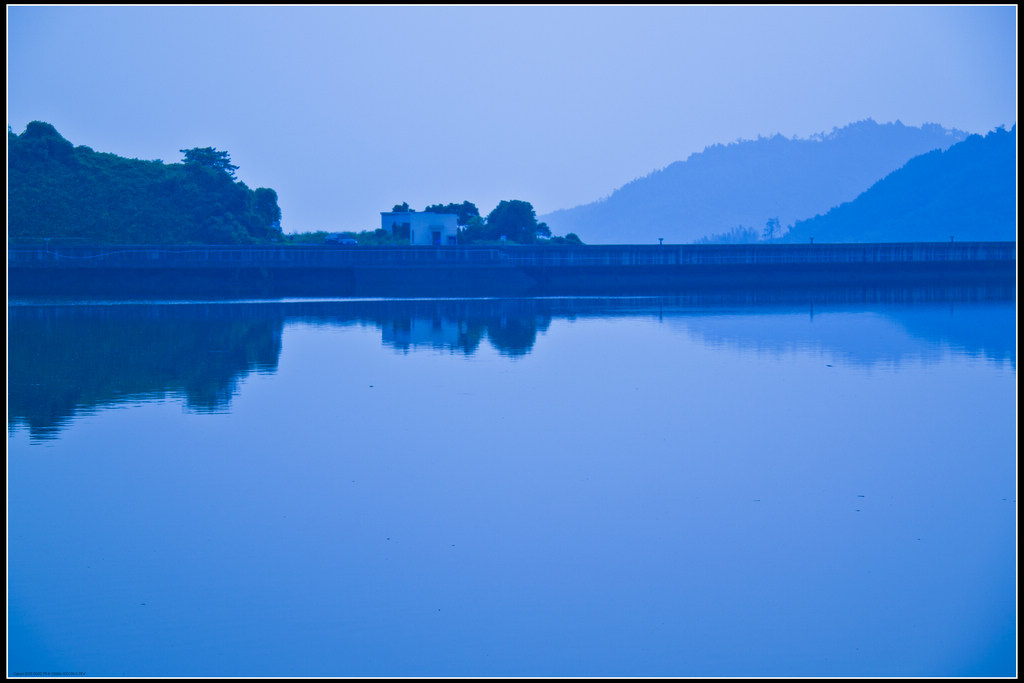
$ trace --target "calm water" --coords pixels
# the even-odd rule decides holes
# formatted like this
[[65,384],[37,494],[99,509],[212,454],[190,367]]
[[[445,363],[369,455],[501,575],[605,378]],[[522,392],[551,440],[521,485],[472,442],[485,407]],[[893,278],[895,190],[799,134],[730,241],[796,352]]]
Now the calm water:
[[882,303],[741,302],[706,298],[46,304],[8,303],[8,672],[82,672],[91,676],[555,676],[1016,675],[1016,321],[1013,301]]

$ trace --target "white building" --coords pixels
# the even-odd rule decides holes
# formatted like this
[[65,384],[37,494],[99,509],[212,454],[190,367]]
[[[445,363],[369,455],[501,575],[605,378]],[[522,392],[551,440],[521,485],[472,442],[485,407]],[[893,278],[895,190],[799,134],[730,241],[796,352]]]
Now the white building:
[[456,245],[458,236],[458,216],[454,214],[440,214],[425,212],[381,212],[381,227],[396,237],[403,238],[407,233],[411,245]]

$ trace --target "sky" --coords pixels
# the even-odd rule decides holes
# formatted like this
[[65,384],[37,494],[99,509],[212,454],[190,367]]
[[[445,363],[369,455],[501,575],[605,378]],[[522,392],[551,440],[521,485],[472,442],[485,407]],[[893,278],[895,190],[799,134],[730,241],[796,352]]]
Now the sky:
[[530,201],[539,215],[599,200],[630,181],[716,144],[777,134],[805,137],[868,118],[911,125],[934,123],[975,133],[1016,124],[1016,6],[857,7],[482,6],[287,6],[7,6],[7,121],[16,135],[32,120],[49,121],[70,142],[130,158],[181,162],[181,149],[210,146],[227,151],[246,185],[277,190],[284,232],[370,230],[380,227],[380,213],[403,201],[419,211],[429,204],[472,201],[484,216],[502,200]]

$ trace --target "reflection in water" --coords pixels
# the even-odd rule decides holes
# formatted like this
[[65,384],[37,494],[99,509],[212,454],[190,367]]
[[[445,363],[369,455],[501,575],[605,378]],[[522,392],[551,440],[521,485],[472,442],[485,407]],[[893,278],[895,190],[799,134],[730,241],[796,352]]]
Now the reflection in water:
[[814,307],[808,309],[778,308],[767,322],[763,310],[744,309],[721,311],[715,315],[690,315],[673,318],[672,323],[680,325],[706,345],[780,354],[801,350],[824,350],[848,363],[866,366],[882,363],[895,364],[910,360],[930,361],[939,359],[949,350],[968,356],[1015,364],[1015,313],[1011,303],[953,303],[877,307],[851,306]]
[[453,677],[514,676],[1012,676],[1015,662],[1015,340],[1013,299],[983,292],[869,291],[788,297],[760,292],[693,297],[93,304],[9,305],[9,672],[82,671],[91,676],[248,676]]
[[709,345],[784,352],[798,348],[828,349],[854,363],[898,362],[917,345],[908,342],[907,334],[972,355],[1015,364],[1015,309],[1005,290],[957,289],[952,291],[884,289],[818,293],[814,300],[777,293],[752,292],[690,296],[621,298],[284,301],[223,303],[17,304],[8,307],[9,345],[8,413],[10,429],[24,421],[35,439],[53,438],[74,414],[127,402],[184,396],[187,409],[201,413],[227,409],[241,379],[250,373],[276,371],[284,325],[296,322],[317,325],[372,325],[380,328],[383,345],[399,350],[432,349],[474,355],[485,339],[499,354],[513,358],[528,354],[554,319],[653,317],[681,327]]
[[[406,351],[417,347],[460,351],[467,355],[475,354],[484,338],[502,355],[519,356],[529,353],[536,341],[537,333],[546,331],[551,321],[551,313],[536,306],[537,300],[497,300],[492,302],[452,301],[415,302],[410,308],[409,302],[381,302],[379,315],[363,320],[378,325],[382,331],[382,340],[385,345]],[[303,318],[308,321],[336,320],[340,312],[326,317],[307,314]],[[394,309],[387,304],[399,304]]]
[[26,420],[33,438],[53,437],[77,411],[128,402],[183,396],[189,409],[198,412],[218,411],[227,406],[240,378],[251,372],[275,372],[281,348],[281,318],[252,315],[259,306],[130,306],[104,305],[100,306],[11,306],[8,313],[8,413],[10,421]]

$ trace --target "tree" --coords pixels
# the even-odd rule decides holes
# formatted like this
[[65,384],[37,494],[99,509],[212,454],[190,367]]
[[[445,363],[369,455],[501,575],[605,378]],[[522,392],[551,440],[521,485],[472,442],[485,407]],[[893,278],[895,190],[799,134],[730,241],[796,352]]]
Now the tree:
[[235,179],[235,172],[239,167],[230,163],[229,153],[225,151],[219,151],[211,147],[178,150],[184,154],[183,163],[188,167],[206,168],[221,173],[225,173],[230,179]]
[[407,202],[403,202],[402,204],[398,204],[394,205],[391,211],[394,212],[410,212],[412,211],[409,206]]
[[565,236],[554,236],[549,238],[548,243],[554,245],[582,245],[583,243],[575,233],[570,232]]
[[33,121],[28,123],[24,132],[21,136],[15,136],[9,126],[8,133],[9,148],[12,136],[16,139],[20,139],[25,152],[38,158],[47,158],[66,161],[72,157],[74,146],[59,133],[52,124],[39,121]]
[[480,216],[478,208],[472,203],[468,201],[465,201],[461,204],[450,203],[445,205],[439,204],[427,206],[423,211],[428,212],[442,214],[454,214],[458,216],[458,226],[467,226],[474,217],[479,218]]
[[484,219],[479,216],[471,216],[463,229],[459,229],[459,244],[468,244],[473,242],[493,239],[490,235],[486,225]]
[[[548,226],[537,223],[535,211],[529,202],[518,200],[502,200],[499,204],[487,217],[488,232],[492,239],[504,236],[511,241],[522,244],[531,244],[536,242],[538,231],[543,232]],[[546,235],[550,235],[549,228]]]
[[8,132],[8,238],[11,243],[51,240],[56,244],[227,244],[254,243],[281,238],[277,193],[266,187],[254,191],[228,175],[234,167],[225,154],[212,149],[188,150],[187,163],[165,164],[159,161],[129,159],[95,151],[86,146],[74,146],[46,122],[32,122],[21,136]]
[[778,218],[772,218],[767,221],[765,230],[764,231],[764,237],[769,240],[773,240],[776,235],[780,233],[780,224]]
[[273,189],[267,188],[258,188],[254,191],[255,211],[269,229],[277,231],[281,230],[280,223],[282,215],[278,203],[278,195]]

